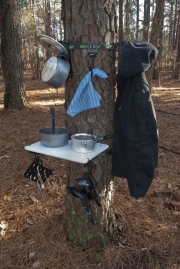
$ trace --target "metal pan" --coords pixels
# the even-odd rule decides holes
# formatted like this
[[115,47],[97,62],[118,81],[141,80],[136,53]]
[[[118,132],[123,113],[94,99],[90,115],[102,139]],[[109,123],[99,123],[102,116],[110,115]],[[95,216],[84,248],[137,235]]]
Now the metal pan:
[[57,88],[63,85],[68,77],[70,70],[70,65],[68,61],[63,59],[63,58],[52,56],[53,57],[49,58],[45,65],[42,71],[42,80],[46,83],[55,88]]

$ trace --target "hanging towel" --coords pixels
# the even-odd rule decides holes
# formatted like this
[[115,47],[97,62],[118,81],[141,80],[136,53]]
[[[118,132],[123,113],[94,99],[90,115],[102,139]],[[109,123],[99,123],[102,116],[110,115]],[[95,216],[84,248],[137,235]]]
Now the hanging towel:
[[99,94],[94,88],[93,83],[94,76],[96,75],[101,78],[106,78],[108,77],[104,71],[98,68],[93,69],[87,73],[80,83],[70,104],[68,108],[67,113],[72,117],[83,111],[93,108],[99,107],[100,106],[100,102],[102,98]]

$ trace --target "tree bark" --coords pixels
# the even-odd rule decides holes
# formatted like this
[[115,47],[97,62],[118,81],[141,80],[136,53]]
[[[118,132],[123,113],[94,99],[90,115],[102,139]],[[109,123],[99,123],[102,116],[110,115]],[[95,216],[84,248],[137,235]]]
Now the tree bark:
[[139,0],[136,0],[137,9],[136,14],[136,39],[140,38],[139,37]]
[[[88,205],[96,221],[96,225],[92,225],[84,209],[81,204],[80,200],[68,194],[66,200],[67,228],[68,238],[83,249],[93,246],[97,246],[107,244],[107,234],[113,231],[115,223],[115,217],[112,204],[113,198],[113,178],[111,175],[111,155],[104,157],[96,157],[93,161],[95,167],[93,170],[93,178],[102,206],[98,207],[94,201],[88,201]],[[81,44],[86,44],[90,41],[94,41],[103,44],[109,45],[114,41],[115,29],[115,0],[109,0],[105,2],[101,0],[84,1],[66,0],[62,1],[63,9],[63,15],[65,34],[65,40],[74,40],[74,43]],[[74,117],[67,116],[67,126],[70,130],[71,134],[78,133],[86,133],[87,129],[91,129],[94,135],[101,136],[114,133],[113,120],[113,116],[115,96],[115,51],[99,50],[97,56],[94,61],[94,67],[103,69],[109,77],[106,79],[101,79],[95,76],[94,87],[102,97],[101,106],[97,108],[88,110],[80,113]],[[81,80],[89,70],[87,66],[87,49],[76,49],[71,52],[72,62],[72,77],[68,79],[65,85],[65,108],[67,109]],[[75,186],[75,179],[81,177],[84,169],[84,165],[78,163],[70,162],[67,171],[67,186]],[[111,146],[112,139],[104,141]]]
[[4,109],[12,108],[17,109],[21,109],[25,106],[26,100],[25,89],[23,79],[23,64],[21,52],[20,24],[20,8],[18,0],[0,0],[0,22],[1,44],[1,60],[2,68],[5,84],[4,105]]
[[[47,36],[51,36],[51,9],[50,0],[46,0],[45,3],[45,17],[44,15],[45,19],[45,31]],[[48,60],[52,55],[50,51],[48,50],[46,50],[46,60]]]
[[179,3],[178,18],[178,33],[179,31],[178,35],[177,48],[177,53],[175,66],[174,71],[173,77],[176,79],[180,78],[179,77],[180,71],[180,5]]
[[125,39],[129,39],[131,38],[130,23],[131,20],[130,15],[130,1],[128,0],[126,0],[125,5],[124,19],[124,23],[125,29],[124,31]]
[[[161,29],[161,25],[163,13],[165,0],[159,0],[156,5],[156,8],[152,24],[151,32],[150,36],[150,40],[149,42],[153,44],[156,48],[159,48],[159,38]],[[152,84],[153,66],[151,69],[146,72],[146,75],[150,90],[151,90]]]
[[40,62],[38,50],[38,44],[37,39],[38,29],[36,21],[36,7],[35,2],[34,0],[30,0],[32,1],[31,5],[32,7],[32,11],[34,23],[33,26],[34,24],[34,39],[35,47],[33,51],[30,56],[32,58],[31,65],[33,72],[32,70],[33,74],[33,78],[35,78],[39,79],[40,77],[40,71],[41,73],[40,66]]
[[123,17],[123,0],[119,0],[119,42],[122,42],[124,39],[124,32]]
[[173,38],[172,36],[173,42],[172,41],[173,45],[173,50],[177,49],[176,48],[177,42],[176,35],[177,37],[177,33],[176,29],[177,31],[178,19],[178,0],[176,0],[175,3],[175,12],[173,24]]
[[159,79],[159,87],[161,84],[160,72],[161,70],[161,62],[163,47],[163,37],[164,21],[164,6],[163,8],[161,18],[161,23],[159,31],[159,41],[157,45],[157,48],[159,51],[157,59],[154,65],[153,72],[153,79]]
[[150,16],[150,0],[144,0],[144,15],[143,30],[143,39],[144,41],[148,41],[149,39],[149,32]]

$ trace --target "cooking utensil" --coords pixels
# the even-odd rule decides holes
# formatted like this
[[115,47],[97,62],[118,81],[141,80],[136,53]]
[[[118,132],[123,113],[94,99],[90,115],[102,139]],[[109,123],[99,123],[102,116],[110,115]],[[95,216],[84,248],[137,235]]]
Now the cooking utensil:
[[79,196],[78,196],[74,193],[74,189],[76,188],[71,187],[67,187],[66,190],[68,193],[76,197],[77,198],[79,198]]
[[86,211],[87,214],[90,219],[92,224],[95,225],[96,224],[93,216],[87,205],[87,203],[82,202],[82,205]]
[[46,63],[42,71],[42,80],[46,83],[55,88],[57,88],[63,85],[65,82],[69,74],[70,69],[70,65],[68,61],[62,58],[58,57],[52,56]]
[[91,135],[92,139],[97,142],[95,138],[92,133],[92,131],[93,130],[89,129],[88,128],[87,133]]
[[73,187],[67,187],[66,190],[67,192],[77,198],[80,198],[83,208],[87,211],[86,212],[92,223],[94,225],[96,224],[91,212],[88,207],[86,202],[84,201],[89,199],[88,198],[88,197],[86,193],[82,191],[80,191],[76,189]]
[[95,147],[96,140],[93,139],[91,134],[84,133],[81,133],[77,134],[73,134],[71,137],[71,142],[72,140],[71,147],[72,145],[72,150],[79,153],[88,153],[94,151]]
[[54,39],[48,36],[43,34],[39,34],[38,36],[37,34],[37,39],[38,41],[43,47],[44,48],[55,54],[60,55],[67,55],[68,53],[65,47],[60,43]]
[[84,187],[88,187],[89,191],[90,192],[87,192],[88,199],[91,200],[89,199],[94,199],[96,203],[100,208],[101,206],[101,204],[97,198],[97,196],[98,196],[96,191],[92,180],[90,176],[87,178],[79,178],[75,180],[77,184]]
[[50,109],[50,117],[52,120],[52,134],[55,134],[55,116],[54,109],[52,106]]
[[53,53],[58,55],[57,57],[53,56],[46,62],[44,67],[42,71],[42,80],[46,83],[55,88],[62,86],[65,82],[69,74],[70,70],[70,65],[68,61],[66,59],[66,55],[67,57],[68,53],[66,49],[62,44],[50,37],[43,34],[41,34],[37,36],[37,38],[40,44],[46,49]]
[[52,131],[52,127],[47,127],[39,129],[39,139],[41,144],[46,147],[54,148],[58,147],[62,147],[66,145],[67,145],[69,138],[69,129],[68,129],[64,127],[55,127],[55,132],[53,135]]
[[49,182],[48,178],[52,173],[53,172],[49,169],[43,166],[42,160],[37,156],[34,159],[34,160],[30,166],[29,167],[24,174],[24,178],[25,177],[37,183],[37,185],[42,196],[43,198],[43,194],[42,191],[45,187],[44,184],[47,179],[48,184]]
[[73,191],[78,197],[84,200],[89,200],[87,193],[81,190],[75,189],[74,187]]
[[77,178],[79,179],[75,179],[76,183],[81,186],[88,186],[88,187],[92,186],[91,181],[87,178]]

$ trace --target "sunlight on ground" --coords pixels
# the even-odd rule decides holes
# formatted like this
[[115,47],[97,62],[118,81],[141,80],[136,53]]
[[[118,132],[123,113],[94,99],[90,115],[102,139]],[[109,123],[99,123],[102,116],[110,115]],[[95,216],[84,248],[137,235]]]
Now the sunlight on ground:
[[39,93],[43,95],[44,94],[54,93],[58,98],[59,93],[60,94],[64,94],[64,88],[56,88],[58,89],[52,88],[47,88],[43,89],[39,89],[27,90],[26,93],[28,96],[34,95],[36,92],[37,90],[39,95]]
[[[34,97],[33,99],[37,100],[35,101],[30,101],[31,105],[34,106],[42,106],[57,105],[61,105],[65,103],[65,99],[62,99],[62,95],[64,95],[64,87],[62,88],[55,89],[53,88],[49,88],[41,90],[38,89],[26,91],[27,96],[30,97]],[[3,100],[4,92],[3,92],[1,93],[0,94],[0,99]],[[4,109],[4,104],[2,103],[4,102],[0,103],[0,109]],[[52,92],[54,95],[54,100],[52,99]],[[51,96],[51,98],[49,98],[48,97],[49,93]],[[48,98],[48,99],[49,100],[43,100],[44,98]]]
[[152,87],[153,90],[158,90],[163,91],[172,90],[172,91],[176,90],[180,90],[180,88],[178,87],[172,87],[174,88],[170,87]]
[[65,103],[65,102],[64,98],[63,100],[59,100],[53,101],[55,100],[41,101],[35,101],[31,102],[31,105],[36,106],[42,106],[57,105],[61,105]]

